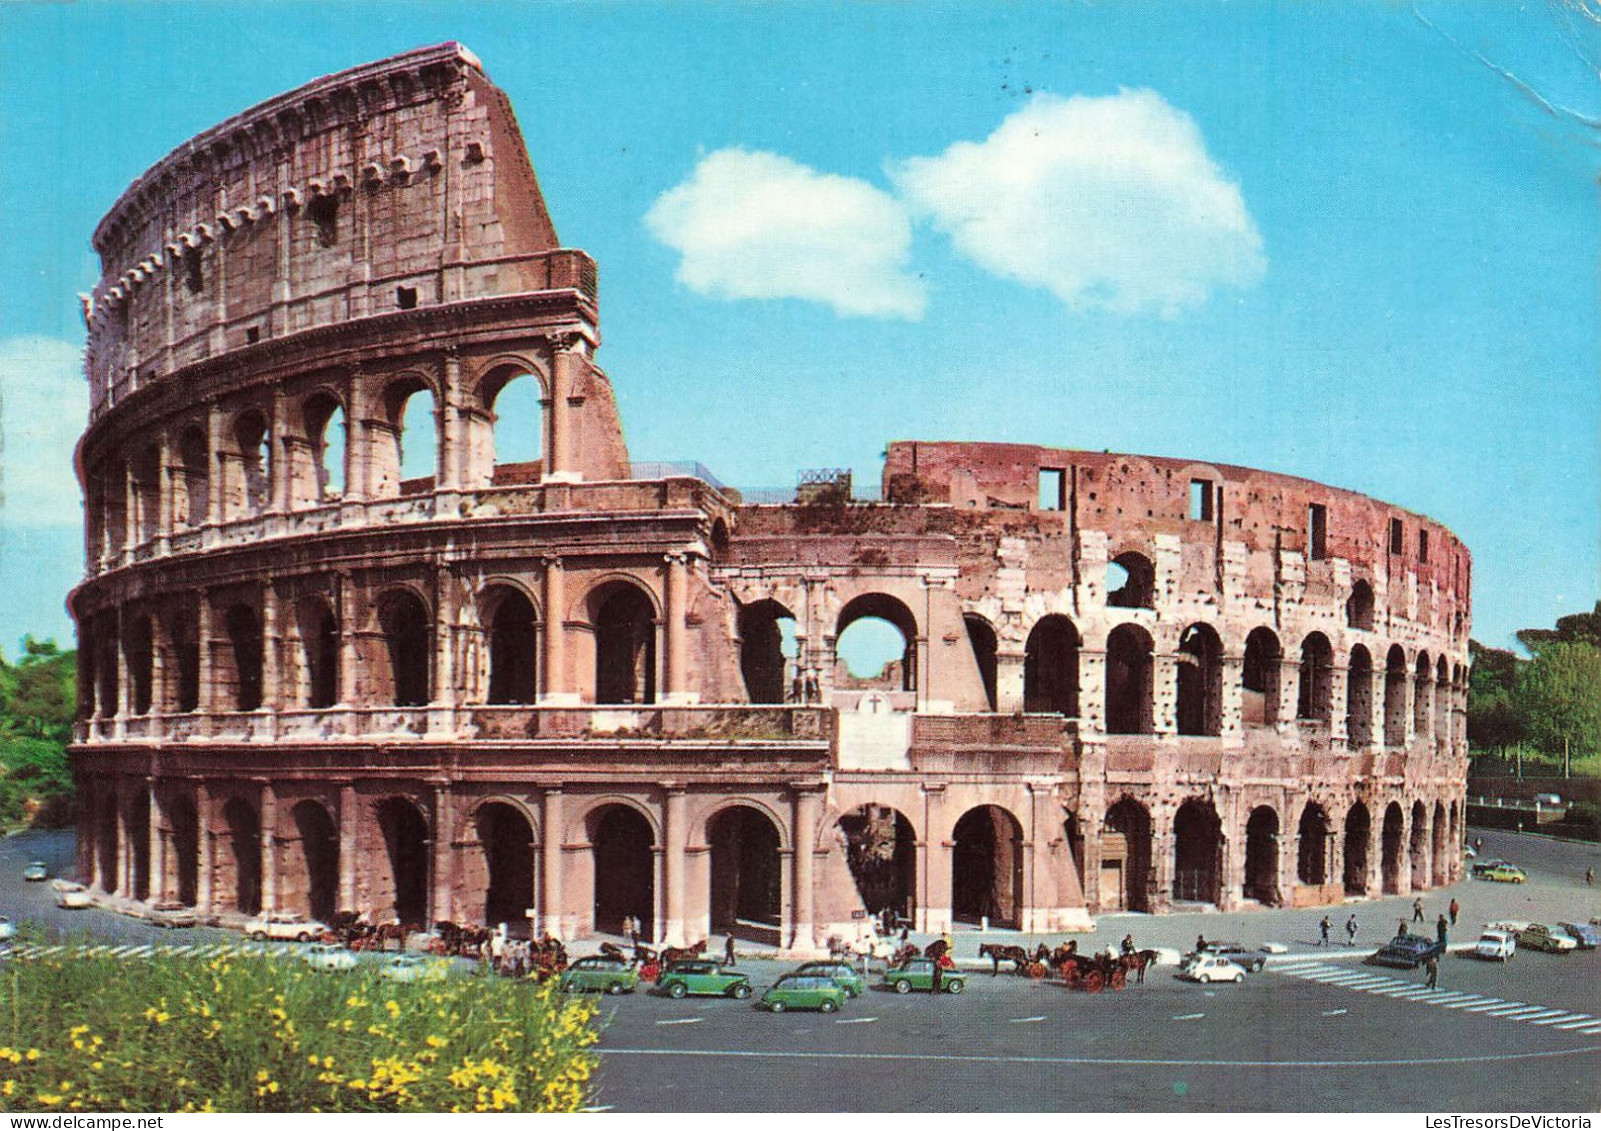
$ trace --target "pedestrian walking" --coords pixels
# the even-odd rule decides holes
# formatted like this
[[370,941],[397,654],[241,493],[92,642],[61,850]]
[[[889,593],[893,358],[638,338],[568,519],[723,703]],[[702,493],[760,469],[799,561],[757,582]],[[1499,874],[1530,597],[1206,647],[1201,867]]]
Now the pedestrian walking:
[[1437,938],[1442,950],[1446,947],[1448,933],[1447,920],[1446,915],[1442,914],[1438,917],[1437,924]]
[[1414,899],[1413,912],[1413,922],[1426,922],[1421,897]]
[[1450,923],[1453,927],[1456,925],[1460,908],[1458,901],[1453,897],[1448,907]]
[[1482,852],[1482,845],[1483,847],[1482,837],[1476,837],[1474,843],[1475,854]]
[[1331,924],[1329,918],[1326,914],[1320,922],[1319,926],[1320,930],[1320,941],[1318,945],[1324,947],[1329,947],[1329,937]]
[[724,952],[724,965],[731,966],[735,965],[736,957],[735,941],[734,936],[731,934],[726,937]]
[[1437,988],[1438,974],[1438,961],[1436,957],[1431,955],[1425,962],[1426,976],[1426,988],[1431,989]]
[[1585,874],[1585,881],[1588,886],[1593,885],[1595,876],[1595,871],[1594,867],[1588,867]]
[[1348,946],[1354,946],[1356,937],[1359,929],[1357,918],[1353,913],[1349,918],[1345,928],[1348,938]]
[[1397,937],[1403,936],[1407,934],[1407,922],[1405,918],[1401,918],[1398,922],[1397,933]]

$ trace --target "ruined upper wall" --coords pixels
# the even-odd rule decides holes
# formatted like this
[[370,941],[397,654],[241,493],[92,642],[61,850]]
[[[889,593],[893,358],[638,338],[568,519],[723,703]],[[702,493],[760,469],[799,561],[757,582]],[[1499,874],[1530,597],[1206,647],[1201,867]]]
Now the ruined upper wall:
[[399,309],[531,291],[574,288],[594,298],[595,266],[583,253],[561,250],[508,100],[484,75],[478,59],[458,44],[448,42],[333,75],[269,100],[193,138],[146,172],[120,198],[94,232],[104,274],[93,294],[82,298],[89,331],[87,366],[94,410],[167,373],[219,353],[310,328]]

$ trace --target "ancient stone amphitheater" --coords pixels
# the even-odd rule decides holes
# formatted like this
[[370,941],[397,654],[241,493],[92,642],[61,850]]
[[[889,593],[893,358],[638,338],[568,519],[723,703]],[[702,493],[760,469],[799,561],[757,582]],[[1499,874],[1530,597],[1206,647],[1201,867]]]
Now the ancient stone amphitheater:
[[[88,576],[71,598],[80,633],[82,718],[72,757],[82,796],[78,868],[109,903],[129,907],[172,899],[210,914],[359,912],[376,921],[496,923],[579,938],[639,917],[649,938],[687,942],[723,931],[805,952],[887,910],[929,931],[980,921],[1030,932],[1074,930],[1105,910],[1312,904],[1437,886],[1458,876],[1463,823],[1470,555],[1448,529],[1396,506],[1301,479],[1233,466],[1009,444],[893,442],[873,501],[854,498],[848,476],[813,474],[781,502],[741,496],[696,465],[631,465],[599,345],[596,264],[559,245],[509,104],[468,50],[445,43],[325,78],[249,110],[183,144],[128,188],[94,233],[104,278],[85,302],[92,409],[78,458],[87,504]],[[538,459],[497,460],[497,398],[517,379],[538,383]],[[874,677],[851,675],[837,645],[862,620],[890,626],[903,653]]]

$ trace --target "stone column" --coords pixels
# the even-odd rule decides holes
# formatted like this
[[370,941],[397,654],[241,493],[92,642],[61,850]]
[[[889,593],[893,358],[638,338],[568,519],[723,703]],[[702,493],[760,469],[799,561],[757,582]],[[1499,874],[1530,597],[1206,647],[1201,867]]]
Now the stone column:
[[793,786],[793,820],[794,866],[792,870],[794,888],[791,902],[794,918],[790,940],[791,949],[810,952],[816,945],[814,865],[820,795],[815,787]]
[[540,902],[543,914],[542,929],[558,938],[562,938],[566,925],[564,900],[563,871],[564,863],[562,847],[565,827],[563,793],[559,787],[552,786],[545,789],[542,795],[540,862],[541,873]]
[[453,706],[456,698],[454,683],[455,664],[454,657],[455,627],[459,618],[456,587],[453,583],[448,568],[441,566],[434,573],[434,612],[435,628],[433,674],[429,696],[429,703]]
[[215,399],[207,402],[208,488],[206,524],[214,526],[224,521],[223,499],[226,487],[226,465],[223,454],[224,438],[224,421],[221,407]]
[[167,882],[166,836],[162,827],[162,812],[157,800],[159,780],[149,776],[146,780],[149,813],[148,820],[149,886],[148,900],[153,903],[164,900],[168,897]]
[[550,334],[551,366],[549,407],[546,415],[549,435],[547,443],[544,480],[548,482],[578,482],[582,478],[575,466],[574,433],[575,409],[582,405],[582,398],[575,395],[582,363],[582,337],[575,333]]
[[357,881],[356,876],[359,814],[357,796],[353,785],[347,782],[341,786],[339,797],[339,880],[339,911],[357,911]]
[[[942,932],[950,929],[952,918],[951,896],[953,842],[949,840],[949,822],[946,812],[946,786],[944,782],[923,784],[924,803],[923,826],[918,844],[918,905],[915,917],[918,929],[930,932]],[[868,908],[869,913],[877,912],[878,908]]]
[[997,647],[996,656],[996,699],[995,710],[1002,714],[1013,714],[1025,709],[1025,651],[1014,644],[1008,643]]
[[1151,659],[1151,691],[1152,733],[1158,735],[1172,735],[1177,733],[1177,659],[1169,652],[1153,652]]
[[689,691],[686,668],[687,652],[686,642],[687,584],[686,554],[669,554],[666,558],[665,610],[665,667],[664,678],[665,690],[664,703],[678,703],[695,700],[695,696]]
[[291,510],[292,470],[289,457],[290,445],[286,434],[288,413],[286,398],[282,386],[273,388],[268,426],[270,463],[267,470],[269,478],[267,513],[286,513]]
[[174,492],[172,482],[177,469],[169,467],[170,447],[167,434],[163,431],[158,435],[156,478],[155,489],[158,494],[157,502],[156,533],[158,539],[164,542],[171,537],[174,526]]
[[436,491],[457,491],[462,483],[462,468],[464,459],[462,422],[457,409],[462,397],[461,360],[455,348],[447,348],[442,357],[440,387],[435,406],[438,432],[438,444],[436,452]]
[[261,783],[260,841],[261,863],[261,902],[263,914],[274,911],[279,907],[279,874],[277,824],[277,801],[273,784],[269,781]]
[[544,573],[542,655],[540,669],[542,684],[542,702],[565,702],[570,700],[565,650],[565,592],[563,562],[559,557],[543,558]]
[[684,927],[687,856],[687,801],[684,786],[674,783],[664,783],[665,803],[665,841],[664,874],[666,899],[663,932],[663,941],[668,945],[685,946]]
[[1220,732],[1230,745],[1237,745],[1243,738],[1244,731],[1243,714],[1243,679],[1244,659],[1243,654],[1226,654],[1222,661],[1220,706],[1221,724]]
[[431,848],[433,889],[431,922],[454,921],[454,877],[452,845],[454,821],[454,799],[447,784],[434,785],[434,817]]
[[175,698],[168,675],[167,657],[170,644],[164,619],[158,610],[150,614],[151,628],[150,640],[151,660],[151,698],[150,715],[166,714],[172,710]]
[[1298,660],[1281,659],[1278,683],[1278,696],[1276,728],[1281,735],[1295,732],[1298,714],[1299,698],[1300,665]]
[[357,675],[360,670],[360,658],[357,627],[358,615],[355,585],[349,573],[339,573],[337,587],[337,612],[339,635],[339,668],[336,701],[343,706],[355,705],[359,700]]
[[1330,681],[1330,744],[1336,747],[1348,745],[1346,712],[1349,672],[1348,667],[1349,653],[1342,657],[1336,653],[1331,660]]
[[140,518],[140,497],[130,464],[124,463],[122,469],[124,501],[123,550],[125,554],[130,553],[139,542],[140,529],[142,525]]
[[211,801],[208,787],[202,781],[196,789],[197,856],[197,876],[196,907],[199,912],[209,914],[213,908],[213,859],[212,832],[210,824]]
[[354,367],[347,376],[344,387],[345,393],[344,419],[346,431],[344,459],[345,471],[344,502],[358,503],[366,500],[370,490],[370,443],[365,422],[368,411],[364,375],[359,367]]
[[284,666],[281,661],[280,628],[280,613],[278,595],[271,578],[263,578],[262,603],[262,693],[261,710],[277,711],[286,701],[280,689]]
[[1079,654],[1079,711],[1081,735],[1104,735],[1106,730],[1105,692],[1106,684],[1106,653],[1104,649],[1081,648]]

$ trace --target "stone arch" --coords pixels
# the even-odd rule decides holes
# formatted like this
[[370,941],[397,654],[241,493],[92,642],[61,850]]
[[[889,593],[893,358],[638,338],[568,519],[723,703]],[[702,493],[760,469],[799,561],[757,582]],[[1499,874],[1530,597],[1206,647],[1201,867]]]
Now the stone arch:
[[139,787],[128,800],[124,818],[129,848],[130,891],[126,893],[136,900],[143,901],[151,898],[150,811],[151,807],[150,792],[147,787]]
[[197,901],[200,854],[198,812],[195,800],[186,794],[181,794],[169,799],[166,809],[175,866],[174,894],[178,902],[186,906],[195,906]]
[[323,802],[304,798],[294,805],[290,813],[299,844],[299,855],[291,861],[297,870],[286,878],[294,890],[289,897],[302,904],[302,910],[312,918],[327,923],[338,910],[340,840],[337,822]]
[[655,850],[660,843],[654,824],[633,805],[612,801],[592,806],[583,817],[593,863],[593,921],[596,931],[621,935],[624,918],[634,918],[640,921],[641,938],[654,942],[656,897]]
[[255,806],[242,797],[234,796],[224,801],[221,811],[225,830],[218,880],[213,889],[214,903],[220,893],[224,905],[243,914],[255,915],[261,912],[262,851],[260,823]]
[[1243,895],[1268,906],[1279,906],[1283,903],[1278,880],[1278,860],[1280,825],[1278,814],[1272,806],[1262,804],[1251,811],[1246,826],[1243,885]]
[[976,613],[969,612],[962,615],[967,637],[984,691],[987,710],[993,712],[997,710],[998,682],[998,638],[994,628],[987,619]]
[[302,657],[302,694],[305,705],[310,708],[321,709],[332,707],[340,700],[340,634],[338,618],[329,600],[322,595],[312,595],[299,601],[295,609]]
[[153,697],[154,657],[154,635],[152,619],[147,613],[137,613],[128,618],[124,631],[123,649],[127,665],[130,699],[129,708],[134,715],[142,716],[151,712]]
[[409,587],[396,587],[380,593],[376,602],[378,622],[383,639],[387,668],[389,698],[395,706],[424,706],[432,699],[433,620],[427,602]]
[[1102,848],[1099,893],[1100,911],[1123,910],[1146,912],[1150,910],[1150,887],[1152,828],[1149,810],[1138,801],[1126,794],[1108,809],[1102,834]]
[[1176,658],[1176,722],[1179,735],[1216,736],[1221,734],[1222,714],[1222,643],[1215,629],[1203,623],[1195,623],[1184,629],[1180,636]]
[[534,822],[522,806],[500,799],[487,799],[473,811],[472,820],[478,842],[483,852],[483,896],[481,905],[482,923],[489,927],[505,922],[514,933],[523,934],[531,927],[526,912],[536,906],[536,866]]
[[1212,801],[1193,797],[1186,800],[1175,813],[1173,824],[1174,853],[1173,896],[1175,900],[1216,904],[1220,901],[1222,886],[1222,862],[1223,840],[1221,822]]
[[1108,564],[1106,583],[1106,605],[1117,608],[1153,608],[1155,592],[1155,568],[1150,558],[1139,551],[1129,550],[1116,555]]
[[390,909],[395,920],[403,926],[426,926],[428,922],[430,871],[429,851],[431,840],[429,824],[420,806],[410,797],[396,795],[376,800],[374,814],[388,865],[384,894],[390,897]]
[[229,644],[226,658],[229,662],[219,674],[221,683],[232,688],[233,708],[244,713],[260,709],[263,699],[263,633],[255,609],[246,603],[235,603],[227,608],[222,619]]
[[[309,459],[305,482],[295,484],[292,490],[295,506],[316,506],[339,501],[345,495],[345,449],[348,442],[349,422],[342,399],[328,389],[319,389],[302,400],[300,412]],[[334,434],[334,428],[343,429],[343,434]]]
[[1411,884],[1414,889],[1421,889],[1428,886],[1431,871],[1429,853],[1429,816],[1427,808],[1419,799],[1412,807],[1409,846],[1411,861]]
[[1014,814],[1002,806],[987,804],[969,809],[953,826],[951,909],[954,920],[977,923],[987,919],[991,925],[1017,929],[1021,926],[1024,906],[1023,877],[1023,828]]
[[96,857],[98,885],[102,891],[114,894],[120,889],[120,840],[119,836],[121,815],[113,794],[107,794],[98,805],[98,819],[96,823]]
[[487,637],[488,679],[486,702],[490,704],[534,704],[538,698],[538,649],[539,615],[536,603],[521,586],[506,581],[496,581],[485,587],[479,597],[479,616]]
[[1402,858],[1405,819],[1401,806],[1393,801],[1386,806],[1381,834],[1381,883],[1384,894],[1399,894],[1401,890]]
[[1326,636],[1319,632],[1312,632],[1304,639],[1301,651],[1297,714],[1302,719],[1326,722],[1331,719],[1332,675],[1332,649]]
[[1443,802],[1436,800],[1433,811],[1431,857],[1432,861],[1431,876],[1431,885],[1437,887],[1442,886],[1449,882],[1448,871],[1449,866],[1447,812]]
[[[485,426],[482,432],[487,458],[487,480],[495,482],[537,482],[550,467],[550,421],[541,406],[551,403],[551,380],[544,367],[523,359],[506,357],[490,362],[476,386],[476,398]],[[514,397],[507,397],[507,388],[517,386]]]
[[1347,744],[1354,749],[1362,749],[1371,745],[1373,714],[1372,708],[1373,666],[1369,651],[1359,644],[1352,647],[1348,663],[1346,706],[1346,722]]
[[740,668],[749,702],[761,704],[776,704],[805,697],[792,693],[799,669],[792,671],[793,659],[785,654],[783,622],[788,621],[793,633],[796,617],[786,606],[774,599],[766,598],[738,606],[738,629],[740,640]]
[[232,519],[262,513],[268,505],[270,485],[271,435],[265,414],[255,407],[249,407],[238,413],[233,420],[231,431],[237,465],[235,482],[229,484],[224,499],[226,516]]
[[1326,809],[1318,802],[1308,801],[1303,808],[1298,827],[1297,877],[1301,884],[1320,886],[1329,882],[1330,842],[1332,835],[1331,821]]
[[134,543],[141,544],[152,541],[159,533],[159,518],[164,487],[164,480],[160,449],[153,443],[136,447],[127,462],[134,512],[130,517],[130,527],[134,533]]
[[174,661],[173,706],[178,712],[186,713],[198,710],[200,697],[200,644],[198,631],[197,598],[190,596],[175,607],[170,608],[166,618],[167,633]]
[[709,847],[709,930],[762,942],[778,942],[783,902],[783,871],[780,858],[783,850],[783,824],[768,810],[741,799],[733,799],[710,815],[705,823],[705,841]]
[[1078,691],[1080,635],[1070,619],[1057,613],[1040,618],[1033,626],[1027,639],[1024,663],[1024,710],[1030,712],[1053,713],[1075,718],[1079,712]]
[[1278,720],[1282,651],[1277,635],[1265,626],[1252,630],[1247,637],[1242,668],[1242,723],[1247,727],[1274,726]]
[[[371,444],[371,489],[375,498],[388,498],[439,485],[442,429],[440,425],[439,398],[434,383],[427,375],[417,371],[408,371],[396,375],[384,384],[379,396],[383,424]],[[420,408],[419,395],[426,400],[426,408]]]
[[1149,734],[1154,732],[1154,712],[1152,678],[1154,645],[1148,631],[1137,625],[1126,623],[1114,628],[1108,636],[1106,651],[1106,731],[1110,734]]
[[179,473],[184,492],[183,508],[176,516],[188,528],[198,528],[208,520],[212,479],[211,470],[211,457],[205,432],[199,426],[191,425],[180,433],[177,446]]
[[915,920],[917,884],[917,833],[911,821],[898,809],[869,802],[839,817],[838,826],[845,839],[847,863],[863,905],[873,915],[888,908],[900,919]]
[[[870,619],[886,622],[899,633],[904,643],[899,665],[898,679],[893,660],[875,676],[856,680],[857,684],[913,692],[918,686],[917,658],[918,624],[910,609],[896,597],[882,593],[867,593],[853,597],[840,611],[835,626],[835,655],[836,673],[845,667],[840,648],[849,629],[859,621]],[[836,683],[847,683],[836,675]]]
[[593,627],[595,667],[594,702],[599,703],[632,704],[655,703],[658,683],[657,608],[652,592],[631,579],[604,581],[591,589],[586,600],[590,623]]
[[1387,653],[1384,704],[1385,729],[1384,734],[1385,746],[1398,747],[1405,745],[1406,727],[1405,708],[1406,704],[1407,668],[1404,651],[1399,645],[1392,645]]
[[1452,686],[1450,667],[1443,654],[1438,660],[1434,687],[1434,735],[1449,742],[1452,736],[1451,703]]
[[1372,631],[1374,627],[1374,616],[1375,600],[1372,587],[1366,580],[1358,579],[1354,583],[1346,604],[1346,624],[1348,628],[1365,631]]
[[1349,807],[1344,822],[1344,835],[1343,856],[1344,862],[1343,879],[1345,894],[1354,896],[1366,894],[1368,889],[1369,857],[1372,829],[1371,817],[1364,802],[1357,800]]
[[1420,651],[1416,658],[1415,666],[1413,704],[1413,734],[1420,739],[1426,739],[1432,736],[1432,692],[1433,666],[1426,652]]

